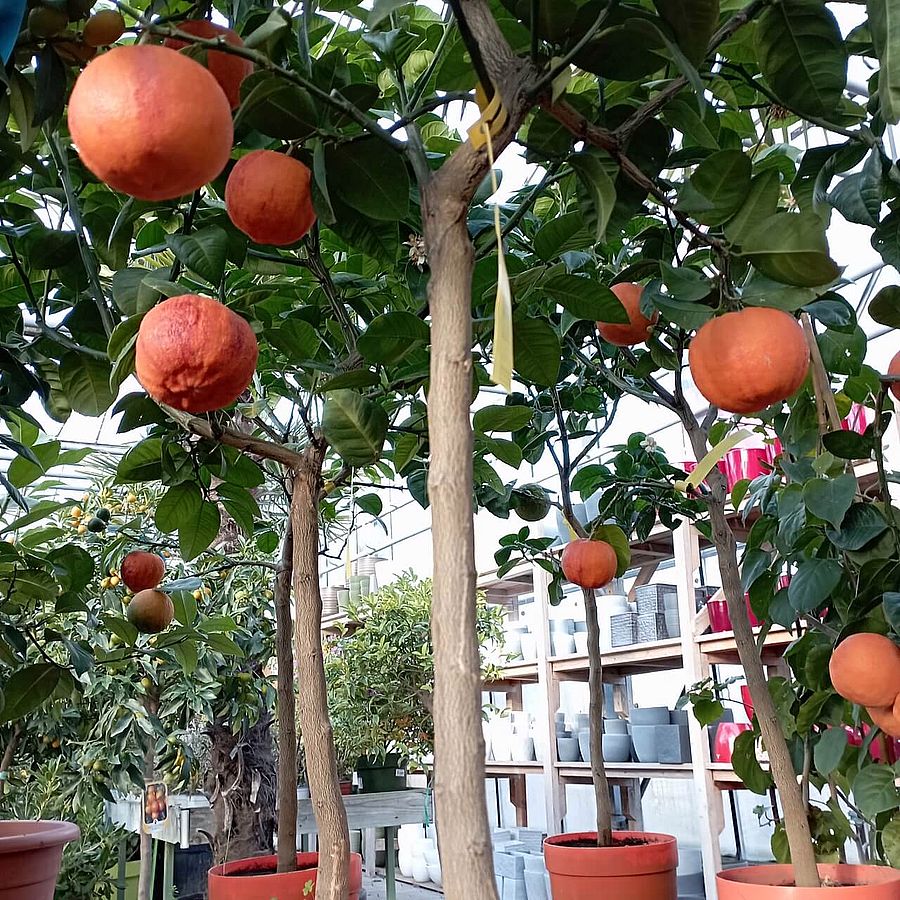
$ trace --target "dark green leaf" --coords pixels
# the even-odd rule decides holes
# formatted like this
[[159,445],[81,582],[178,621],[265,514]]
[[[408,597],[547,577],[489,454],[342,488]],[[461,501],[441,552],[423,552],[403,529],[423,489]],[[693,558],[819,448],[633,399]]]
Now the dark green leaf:
[[376,138],[336,146],[326,152],[326,162],[330,192],[338,196],[348,205],[374,220],[397,221],[407,214],[409,206],[410,179],[403,156]]
[[190,519],[182,522],[178,527],[179,546],[182,557],[186,562],[193,560],[209,547],[218,535],[221,523],[219,511],[215,503],[203,500]]
[[881,512],[869,502],[853,503],[842,522],[839,530],[826,529],[826,533],[830,541],[839,549],[852,551],[860,550],[886,530],[887,524]]
[[592,279],[566,274],[560,274],[552,277],[541,285],[547,294],[575,317],[589,321],[623,324],[628,323],[628,317],[622,304],[610,289]]
[[373,363],[392,364],[400,361],[410,352],[430,341],[430,330],[427,323],[412,313],[404,311],[395,311],[383,314],[373,319],[358,340],[358,349],[367,360]]
[[51,43],[46,43],[37,58],[35,102],[33,125],[38,127],[47,120],[55,120],[62,114],[65,104],[67,81],[67,72],[66,67]]
[[713,154],[701,162],[681,191],[678,202],[678,208],[704,224],[711,225],[721,224],[733,216],[744,204],[750,190],[752,165],[749,156],[739,149],[727,149]]
[[573,155],[569,161],[571,166],[578,176],[578,193],[581,211],[595,241],[600,242],[605,240],[607,226],[616,201],[615,178],[618,172],[618,166],[607,154],[596,151],[589,150]]
[[473,416],[473,426],[476,432],[490,433],[495,432],[513,432],[525,427],[531,422],[533,411],[531,407],[527,406],[494,405],[481,408]]
[[824,223],[818,216],[808,213],[791,214],[779,213],[762,221],[745,235],[743,241],[743,250],[756,268],[768,277],[782,283],[807,287],[813,287],[829,283],[839,277],[840,271],[829,255]]
[[900,328],[900,286],[889,285],[882,288],[870,302],[868,308],[869,314],[874,321],[892,328]]
[[856,776],[852,783],[853,798],[861,813],[868,818],[873,818],[879,813],[895,809],[900,803],[900,793],[894,783],[895,776],[890,766],[883,765],[866,765]]
[[253,495],[245,488],[225,483],[216,487],[216,494],[230,517],[234,520],[246,536],[252,536],[254,527],[254,521],[262,516],[259,506]]
[[561,354],[561,347],[558,335],[549,323],[541,319],[524,319],[514,322],[513,328],[514,344],[514,363],[516,372],[525,380],[540,386],[555,385],[558,377]]
[[883,607],[886,619],[894,631],[900,634],[900,593],[896,592],[885,592],[883,595]]
[[186,627],[192,626],[197,615],[197,603],[190,591],[180,591],[173,594],[172,598],[176,620],[182,625]]
[[812,611],[826,601],[843,577],[843,568],[838,560],[813,558],[802,561],[798,566],[788,588],[788,597],[792,607],[796,613],[801,614]]
[[194,482],[184,482],[170,487],[159,501],[155,510],[154,519],[157,529],[166,534],[176,532],[183,524],[188,525],[196,519],[203,501],[203,497],[199,487]]
[[284,80],[276,74],[264,71],[257,71],[245,78],[241,86],[242,103],[235,117],[235,127],[245,124],[271,137],[287,140],[302,140],[314,132],[319,123],[319,116],[310,94],[305,90]]
[[59,368],[59,377],[62,388],[72,409],[84,415],[95,417],[100,415],[108,409],[116,399],[110,385],[111,368],[108,361],[72,351],[63,355]]
[[838,767],[848,743],[848,737],[843,728],[828,728],[821,736],[815,746],[814,753],[815,770],[820,776],[828,777]]
[[388,428],[388,416],[382,406],[350,390],[340,390],[329,393],[326,397],[322,419],[322,431],[325,438],[349,466],[365,466],[377,460],[382,451]]
[[855,475],[846,474],[833,478],[817,478],[806,483],[803,490],[804,501],[809,512],[839,529],[840,525],[856,494],[857,484]]
[[228,237],[224,230],[216,226],[208,226],[189,235],[176,234],[167,236],[166,243],[176,256],[187,268],[213,285],[218,285],[223,275],[228,253]]
[[827,433],[823,436],[823,444],[826,450],[839,458],[852,460],[869,458],[873,448],[872,438],[850,431],[840,430]]
[[748,790],[756,794],[765,795],[773,783],[770,774],[762,769],[756,755],[756,735],[751,731],[747,731],[738,735],[735,741],[732,756],[732,764],[735,772]]
[[881,114],[886,123],[895,124],[900,120],[900,10],[894,0],[867,0],[868,22],[873,44],[880,63],[878,75],[878,94]]
[[758,224],[776,213],[781,189],[781,184],[778,172],[770,169],[760,173],[752,178],[749,190],[741,206],[732,218],[725,223],[724,229],[727,239],[740,245],[749,232],[750,234]]
[[22,719],[40,706],[51,696],[59,681],[61,670],[59,666],[46,663],[41,663],[24,667],[12,673],[4,685],[5,704],[0,711],[0,721],[12,722]]
[[160,480],[162,473],[162,442],[160,438],[147,438],[126,452],[118,464],[116,478],[116,484]]

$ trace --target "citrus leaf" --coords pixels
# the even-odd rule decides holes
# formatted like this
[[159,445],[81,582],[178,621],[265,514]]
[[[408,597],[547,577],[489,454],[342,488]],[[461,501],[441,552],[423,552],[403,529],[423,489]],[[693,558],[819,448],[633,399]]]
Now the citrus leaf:
[[609,288],[600,284],[596,280],[568,274],[560,274],[552,277],[541,285],[542,289],[553,299],[574,316],[589,321],[619,324],[628,324],[628,316],[622,304]]
[[781,185],[778,172],[774,170],[767,170],[753,177],[745,200],[733,217],[726,222],[724,229],[726,236],[730,241],[740,244],[749,232],[760,222],[776,213],[780,195]]
[[872,319],[880,324],[895,328],[900,327],[900,287],[891,285],[882,288],[869,304],[868,311]]
[[326,151],[326,164],[330,192],[337,195],[348,205],[374,220],[397,221],[407,214],[409,207],[410,179],[404,159],[399,153],[377,138],[373,138],[337,146]]
[[586,223],[596,242],[601,242],[605,239],[606,229],[616,201],[615,177],[618,171],[618,165],[607,154],[592,150],[575,154],[569,161],[579,180],[577,185],[580,207]]
[[803,287],[813,287],[830,283],[840,275],[840,270],[829,255],[824,222],[816,214],[804,213],[795,214],[780,213],[764,219],[744,236],[743,251],[759,271],[778,282]]
[[248,537],[253,534],[254,522],[261,514],[257,501],[247,489],[233,485],[221,484],[216,489],[217,496],[227,512],[240,528]]
[[718,24],[720,4],[718,0],[654,0],[654,5],[661,16],[672,30],[687,59],[696,67],[704,60],[711,37]]
[[63,355],[60,361],[59,376],[62,389],[72,409],[84,415],[94,417],[99,416],[109,408],[116,399],[110,386],[111,368],[108,361],[73,351]]
[[560,366],[561,347],[558,335],[549,323],[541,319],[525,319],[513,323],[514,345],[514,363],[516,372],[524,379],[540,386],[556,385]]
[[364,466],[375,462],[381,454],[388,430],[388,416],[384,409],[377,403],[353,391],[345,389],[331,392],[326,395],[321,426],[324,437],[349,466]]
[[591,539],[608,543],[615,551],[617,559],[616,577],[622,577],[631,565],[631,548],[626,534],[619,526],[608,524],[601,524],[594,528],[591,534]]
[[679,195],[678,206],[680,210],[691,215],[704,225],[718,225],[728,220],[742,207],[750,190],[752,165],[749,156],[739,149],[727,149],[715,153],[703,160],[683,187]]
[[868,24],[873,44],[880,63],[878,78],[878,94],[881,114],[886,123],[895,124],[900,120],[900,10],[894,0],[867,0]]
[[178,530],[179,546],[182,557],[186,562],[193,560],[209,547],[215,539],[219,532],[221,524],[219,510],[215,503],[204,500],[194,513],[191,519],[180,524]]
[[373,319],[358,340],[357,346],[361,354],[371,363],[390,364],[398,362],[413,350],[430,341],[430,330],[427,323],[412,313],[405,311],[395,311],[380,315]]
[[124,454],[117,467],[115,484],[124,484],[136,482],[160,480],[162,473],[162,440],[158,438],[149,438],[142,441]]
[[855,497],[857,484],[855,476],[846,474],[835,478],[819,478],[810,480],[803,488],[803,496],[805,504],[810,513],[838,528]]
[[827,777],[836,769],[842,758],[848,743],[848,736],[843,728],[828,728],[821,736],[815,746],[814,753],[815,770],[819,775]]
[[228,253],[228,236],[224,230],[216,226],[209,226],[189,235],[167,235],[166,244],[187,268],[213,285],[218,285],[223,275]]
[[531,407],[522,405],[492,405],[478,410],[473,416],[473,426],[476,432],[486,433],[497,432],[513,432],[525,427],[532,421],[533,411]]
[[0,713],[0,721],[11,722],[21,719],[39,707],[51,696],[57,685],[62,671],[59,666],[48,663],[41,663],[27,666],[14,672],[8,679],[4,686],[5,703]]
[[872,764],[865,766],[856,776],[852,785],[853,797],[857,806],[865,818],[873,818],[881,812],[896,809],[900,800],[900,793],[894,783],[894,775],[890,766]]
[[192,522],[197,516],[203,501],[203,497],[199,487],[189,481],[169,487],[157,505],[154,517],[155,526],[163,533],[168,534],[177,531],[182,525]]
[[837,560],[813,558],[801,562],[791,580],[788,590],[788,599],[795,612],[799,614],[809,612],[822,604],[829,597],[844,575],[843,568]]

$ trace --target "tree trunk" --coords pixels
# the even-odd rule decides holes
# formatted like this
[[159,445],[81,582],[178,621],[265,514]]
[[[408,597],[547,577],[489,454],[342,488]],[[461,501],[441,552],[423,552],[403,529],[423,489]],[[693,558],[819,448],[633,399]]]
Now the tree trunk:
[[5,794],[7,783],[6,777],[11,766],[17,749],[22,732],[21,726],[17,721],[14,726],[0,763],[0,798]]
[[277,872],[290,872],[296,870],[297,770],[297,745],[291,595],[292,578],[294,559],[294,533],[291,520],[286,527],[275,585],[277,685],[277,712],[279,751],[278,755],[277,804]]
[[589,672],[589,711],[591,774],[595,794],[597,827],[597,843],[599,847],[609,847],[612,843],[612,810],[609,786],[604,764],[602,741],[604,697],[600,643],[600,631],[598,619],[596,595],[593,589],[583,589],[583,594],[587,625]]
[[316,900],[346,900],[348,893],[349,867],[349,835],[345,810],[341,796],[333,736],[329,713],[323,659],[321,627],[322,604],[319,586],[318,505],[324,449],[324,443],[313,443],[307,448],[301,468],[295,472],[291,508],[291,519],[294,538],[294,589],[296,605],[296,655],[299,686],[299,716],[305,754],[309,784],[319,839],[319,858]]
[[[139,873],[137,895],[137,900],[151,900],[154,877],[152,851],[152,839],[144,823],[144,796],[142,793],[141,804],[141,825],[139,839]],[[147,738],[144,759],[144,776],[145,782],[152,782],[155,774],[155,759],[154,744],[151,738]],[[143,702],[145,708],[150,715],[156,715],[159,707],[158,696],[155,688],[151,688],[152,693],[148,692]]]
[[214,858],[217,864],[272,852],[275,821],[276,769],[270,716],[264,713],[260,720],[239,734],[234,734],[227,723],[213,722],[208,731],[211,742],[209,771],[206,786],[211,799],[215,832],[212,836]]
[[473,381],[471,319],[471,286],[473,252],[466,225],[466,204],[460,197],[442,196],[431,184],[423,190],[423,223],[431,273],[428,290],[432,322],[431,382],[428,397],[428,417],[431,454],[427,490],[431,501],[434,562],[432,612],[435,677],[434,701],[436,802],[440,819],[444,891],[448,900],[497,900],[484,786],[485,745],[483,740],[480,662],[477,638],[473,511],[472,432],[469,414]]
[[[807,813],[789,751],[768,686],[765,672],[756,644],[745,601],[738,563],[736,541],[725,514],[726,482],[718,468],[714,466],[707,479],[711,489],[709,505],[713,541],[718,555],[718,564],[739,657],[753,702],[774,781],[780,795],[784,814],[784,824],[791,853],[796,887],[818,887],[820,883]],[[689,409],[682,409],[681,417],[698,460],[702,460],[709,450],[706,436]]]

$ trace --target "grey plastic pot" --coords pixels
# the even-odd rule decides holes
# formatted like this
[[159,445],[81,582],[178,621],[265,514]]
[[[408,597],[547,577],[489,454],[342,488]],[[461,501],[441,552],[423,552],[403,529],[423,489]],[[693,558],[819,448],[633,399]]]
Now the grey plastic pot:
[[602,742],[604,761],[608,763],[622,763],[630,761],[631,757],[632,741],[631,736],[627,734],[604,734],[602,738]]
[[578,739],[573,737],[557,737],[557,749],[559,761],[565,763],[577,762],[581,759]]
[[669,724],[669,709],[666,707],[648,707],[644,708],[636,707],[631,707],[629,719],[632,726],[651,726]]
[[687,728],[682,725],[656,725],[657,761],[662,764],[681,764],[691,762],[690,742]]
[[590,731],[579,731],[578,736],[578,740],[581,757],[584,762],[591,762],[590,741]]
[[657,725],[632,725],[631,737],[635,758],[642,764],[658,763]]
[[604,719],[603,728],[605,734],[616,735],[628,735],[628,720],[617,718]]

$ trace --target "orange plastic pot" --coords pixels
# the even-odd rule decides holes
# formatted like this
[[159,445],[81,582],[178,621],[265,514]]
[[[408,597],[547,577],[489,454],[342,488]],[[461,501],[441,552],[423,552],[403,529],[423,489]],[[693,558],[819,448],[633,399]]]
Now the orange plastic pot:
[[[314,900],[317,875],[318,853],[297,853],[298,870],[290,873],[276,873],[277,859],[275,855],[249,858],[214,867],[208,873],[208,900],[302,900]],[[360,854],[350,854],[350,879],[348,900],[357,900],[362,886],[362,860]]]
[[[544,856],[550,879],[553,900],[586,900],[590,898],[609,898],[613,900],[677,900],[677,882],[676,873],[678,858],[676,839],[670,835],[638,832],[614,832],[612,847],[567,847],[565,842],[581,840],[596,841],[596,833],[587,832],[556,835],[544,841]],[[640,839],[646,843],[631,845],[618,842]]]
[[822,864],[818,867],[821,878],[841,887],[801,888],[793,886],[794,875],[791,865],[766,865],[734,869],[717,874],[718,900],[897,900],[900,896],[900,870],[882,867],[855,865]]
[[65,843],[80,839],[80,829],[73,823],[44,820],[10,820],[0,822],[0,900],[53,900]]

